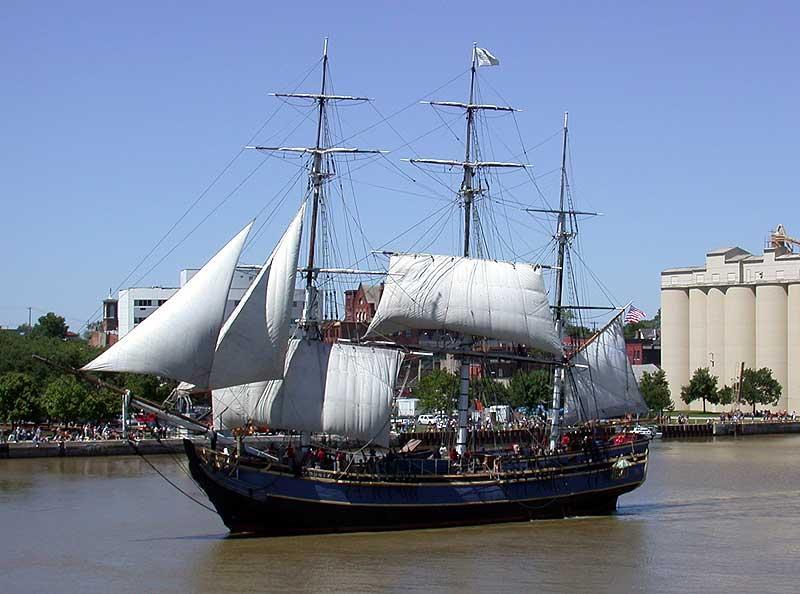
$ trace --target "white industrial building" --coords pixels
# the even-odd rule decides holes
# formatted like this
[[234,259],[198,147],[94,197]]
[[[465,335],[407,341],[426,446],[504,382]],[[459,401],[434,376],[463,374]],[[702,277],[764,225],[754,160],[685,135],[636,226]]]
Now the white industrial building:
[[784,389],[776,409],[800,410],[800,253],[793,253],[790,246],[794,243],[780,226],[772,236],[762,255],[755,255],[737,247],[718,249],[707,254],[705,266],[668,269],[661,272],[661,359],[670,387],[673,402],[680,407],[680,388],[687,384],[695,369],[706,367],[718,378],[718,386],[732,386],[738,379],[742,362],[749,368],[769,367]]
[[[119,328],[119,338],[123,337],[178,291],[179,287],[134,287],[120,290],[118,302]],[[250,265],[241,265],[236,268],[232,281],[225,313],[226,319],[240,301],[257,275],[261,267]],[[301,318],[304,301],[304,290],[296,288],[293,303],[292,317],[295,321]],[[180,287],[184,286],[200,269],[185,269],[180,272]]]

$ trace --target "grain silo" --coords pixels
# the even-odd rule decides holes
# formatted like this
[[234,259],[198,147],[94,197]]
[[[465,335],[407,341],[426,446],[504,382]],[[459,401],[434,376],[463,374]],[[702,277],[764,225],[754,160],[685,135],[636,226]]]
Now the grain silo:
[[[783,388],[781,399],[774,409],[800,410],[800,253],[792,252],[792,247],[799,244],[787,236],[782,226],[771,235],[762,255],[754,255],[737,246],[707,252],[705,266],[667,269],[661,273],[662,309],[662,365],[667,375],[673,400],[681,409],[680,392],[696,369],[706,367],[717,377],[719,385],[732,385],[737,381],[742,363],[749,368],[769,367]],[[693,408],[702,408],[702,403],[693,403]]]

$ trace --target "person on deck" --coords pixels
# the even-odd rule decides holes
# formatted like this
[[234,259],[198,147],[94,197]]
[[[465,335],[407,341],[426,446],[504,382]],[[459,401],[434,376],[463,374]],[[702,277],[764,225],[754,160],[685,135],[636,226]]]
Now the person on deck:
[[326,451],[321,447],[316,450],[316,467],[321,469],[324,468],[326,459]]

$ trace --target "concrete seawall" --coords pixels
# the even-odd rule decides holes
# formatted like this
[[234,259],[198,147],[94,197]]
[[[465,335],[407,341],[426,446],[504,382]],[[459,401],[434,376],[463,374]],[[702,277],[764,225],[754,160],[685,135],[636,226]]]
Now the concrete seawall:
[[139,440],[135,449],[129,442],[122,440],[78,441],[54,442],[44,442],[37,445],[29,441],[14,443],[0,443],[0,459],[20,458],[55,457],[99,456],[130,455],[142,454],[156,454],[179,453],[183,451],[182,439],[172,438],[160,440],[150,439]]
[[[122,440],[70,441],[63,442],[63,446],[58,442],[40,442],[38,447],[31,441],[0,443],[0,459],[21,458],[100,456],[115,456],[143,454],[149,455],[160,454],[183,453],[183,438],[167,438],[162,440],[150,439],[143,439],[137,442],[135,448],[128,441]],[[273,435],[267,436],[258,435],[245,437],[244,442],[248,445],[261,449],[267,449],[270,443],[284,445],[287,441],[298,438],[282,435]],[[199,443],[206,443],[206,437],[195,436],[190,439]]]
[[774,434],[800,433],[800,422],[773,422],[729,423],[714,422],[716,423],[695,423],[663,425],[659,426],[663,438],[707,437],[716,436],[761,435]]

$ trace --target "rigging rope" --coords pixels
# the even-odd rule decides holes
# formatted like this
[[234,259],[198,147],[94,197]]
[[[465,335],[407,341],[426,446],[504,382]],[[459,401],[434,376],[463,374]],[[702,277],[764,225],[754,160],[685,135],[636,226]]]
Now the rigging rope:
[[[210,191],[217,183],[230,169],[246,149],[242,146],[198,196],[160,238],[147,253],[120,282],[114,292],[118,292],[123,286],[157,249],[194,208]],[[249,146],[280,111],[282,105],[279,105],[262,123],[245,144]],[[293,92],[299,88],[322,60],[319,59],[308,69],[303,77],[295,86]],[[79,333],[91,323],[102,309],[102,304],[90,315],[78,332]]]
[[200,506],[214,514],[217,515],[217,511],[200,500],[193,496],[171,480],[149,460],[146,457],[139,449],[137,444],[133,440],[129,440],[129,443],[133,448],[137,455],[141,457],[144,462],[170,485],[186,497]]

